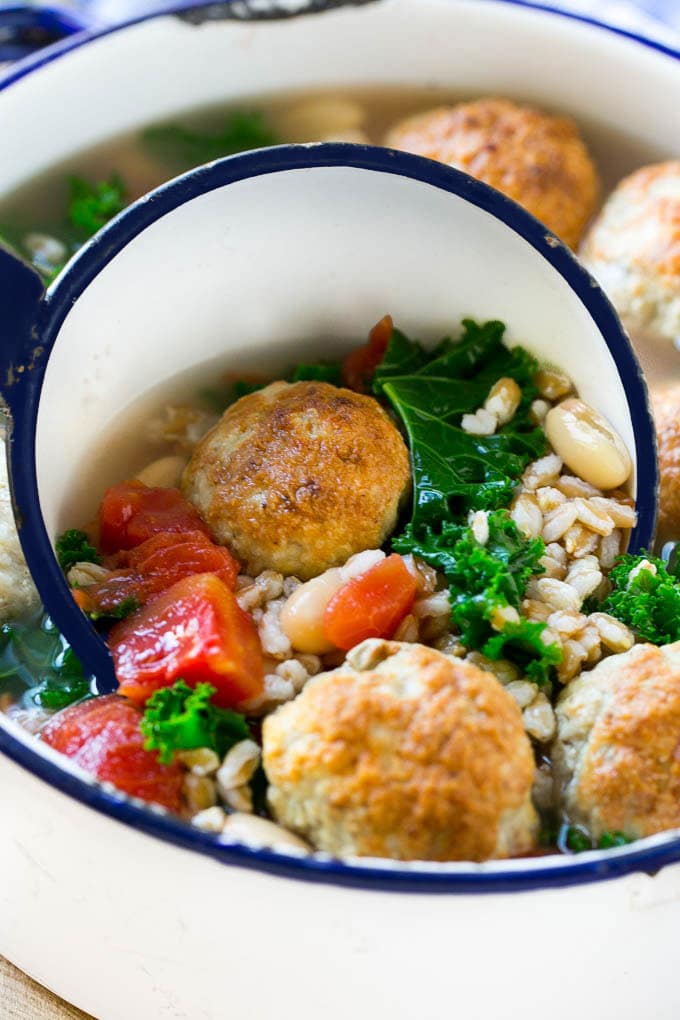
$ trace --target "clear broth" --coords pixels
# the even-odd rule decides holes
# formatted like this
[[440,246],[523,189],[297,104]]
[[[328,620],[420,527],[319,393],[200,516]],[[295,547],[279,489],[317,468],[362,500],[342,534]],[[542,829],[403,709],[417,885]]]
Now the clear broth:
[[[143,132],[136,131],[113,138],[98,146],[81,151],[0,199],[0,224],[9,234],[60,231],[68,201],[68,176],[74,174],[101,180],[116,171],[125,181],[131,202],[177,174],[182,168],[154,154],[143,138]],[[167,122],[198,130],[217,130],[234,109],[262,111],[269,126],[284,143],[312,140],[294,126],[295,112],[300,105],[330,100],[349,100],[358,104],[364,113],[361,127],[372,144],[381,144],[388,130],[402,118],[445,104],[450,104],[475,97],[459,92],[426,86],[394,87],[389,86],[329,91],[290,92],[285,95],[262,95],[236,105],[225,103],[183,114]],[[578,126],[599,170],[605,195],[627,174],[640,166],[669,158],[676,140],[668,139],[668,146],[649,146],[631,133],[618,130],[594,118],[579,118]],[[651,385],[665,385],[680,378],[680,353],[636,336],[633,343]],[[529,101],[526,96],[511,96],[518,101]],[[562,115],[566,111],[551,110]]]

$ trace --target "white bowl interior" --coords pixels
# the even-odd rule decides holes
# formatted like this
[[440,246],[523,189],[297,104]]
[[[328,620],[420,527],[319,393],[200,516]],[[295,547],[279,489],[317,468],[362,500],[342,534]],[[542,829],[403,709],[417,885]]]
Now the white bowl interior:
[[387,311],[408,334],[431,342],[458,330],[462,317],[505,320],[510,344],[524,343],[540,359],[560,366],[572,377],[581,395],[614,423],[634,457],[633,433],[625,394],[614,361],[587,309],[561,276],[537,250],[497,218],[457,196],[417,180],[373,170],[334,166],[281,171],[223,186],[174,209],[136,237],[90,284],[64,320],[47,368],[37,423],[37,469],[41,506],[50,536],[81,521],[78,471],[113,420],[153,386],[203,362],[238,360],[244,352],[263,372],[301,346],[322,358],[362,342],[370,326]]

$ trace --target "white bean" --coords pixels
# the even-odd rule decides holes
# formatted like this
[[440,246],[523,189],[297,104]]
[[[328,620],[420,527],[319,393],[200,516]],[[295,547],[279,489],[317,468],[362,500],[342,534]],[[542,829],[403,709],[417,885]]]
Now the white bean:
[[333,595],[346,583],[342,571],[338,568],[331,568],[319,576],[308,581],[298,587],[284,604],[279,617],[280,627],[297,651],[319,655],[333,650],[334,646],[325,636],[323,621],[326,608]]
[[187,462],[185,458],[180,456],[170,455],[158,459],[145,466],[136,476],[138,480],[151,487],[166,488],[178,487],[182,473]]
[[302,100],[288,108],[279,115],[276,125],[281,135],[291,142],[311,142],[330,139],[338,139],[350,132],[356,132],[362,129],[365,118],[365,110],[360,104],[349,98],[341,96],[326,96]]
[[591,407],[579,399],[569,398],[550,410],[545,421],[545,431],[548,439],[558,455],[573,472],[588,483],[604,490],[616,488],[624,484],[631,474],[632,468],[631,458],[620,436],[606,420]]

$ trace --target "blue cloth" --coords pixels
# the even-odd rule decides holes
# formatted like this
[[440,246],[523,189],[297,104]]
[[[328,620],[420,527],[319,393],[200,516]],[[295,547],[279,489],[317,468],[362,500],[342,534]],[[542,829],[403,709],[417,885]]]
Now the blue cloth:
[[[664,28],[668,26],[680,32],[680,0],[545,0],[546,5],[570,9],[634,30],[664,34]],[[114,22],[151,11],[162,9],[163,0],[71,0],[72,5],[86,12],[98,22]]]

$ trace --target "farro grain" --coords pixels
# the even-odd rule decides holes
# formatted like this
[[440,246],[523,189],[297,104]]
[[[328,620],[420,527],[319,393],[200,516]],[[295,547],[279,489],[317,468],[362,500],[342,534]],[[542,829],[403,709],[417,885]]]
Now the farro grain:
[[553,578],[539,578],[536,582],[536,587],[541,599],[557,610],[580,611],[582,600],[577,591],[570,585],[563,581]]
[[492,387],[484,403],[484,409],[496,416],[498,423],[502,425],[508,423],[514,416],[520,403],[522,395],[520,388],[515,380],[509,377],[501,377]]
[[206,832],[221,833],[223,829],[227,816],[224,810],[218,806],[214,806],[198,812],[192,817],[191,821],[192,825]]
[[539,742],[544,743],[552,739],[556,729],[556,721],[553,708],[546,696],[543,692],[538,692],[533,702],[523,712],[523,717],[525,728],[528,734]]
[[233,746],[226,754],[218,770],[216,778],[218,791],[222,797],[226,797],[226,791],[240,787],[248,783],[259,765],[261,753],[260,748],[256,742],[246,738]]
[[417,641],[419,636],[418,623],[416,617],[412,614],[408,614],[400,623],[393,636],[393,640],[412,643]]
[[590,615],[589,619],[597,629],[603,644],[611,651],[615,653],[625,652],[634,645],[634,637],[632,633],[625,625],[608,614],[597,612]]
[[576,508],[572,502],[566,502],[545,516],[542,532],[542,536],[545,542],[549,543],[554,542],[563,537],[576,521],[577,512]]
[[598,548],[599,536],[584,525],[580,523],[576,523],[564,533],[563,540],[564,548],[569,556],[577,559],[591,555]]
[[622,532],[616,527],[610,535],[603,537],[599,544],[599,557],[600,566],[606,570],[610,570],[621,550],[622,536]]
[[538,488],[547,485],[553,485],[556,481],[560,473],[562,466],[562,461],[555,453],[551,453],[529,464],[522,476],[522,482],[526,490],[530,491],[534,491]]
[[572,392],[573,386],[571,381],[567,375],[557,370],[549,369],[541,369],[535,376],[534,381],[542,397],[552,401],[557,400]]
[[488,411],[484,408],[480,408],[473,414],[469,413],[463,414],[461,421],[461,427],[466,433],[477,435],[494,435],[498,422],[496,415]]
[[189,771],[198,776],[211,776],[216,772],[220,764],[220,759],[214,750],[206,747],[178,752],[178,758]]
[[183,788],[185,799],[192,814],[203,811],[216,805],[217,797],[215,784],[211,778],[194,774],[190,772],[184,776]]
[[610,534],[614,528],[614,522],[607,512],[589,500],[585,499],[581,497],[577,497],[574,501],[577,511],[577,519],[588,528],[601,536],[605,536]]
[[627,529],[634,527],[637,521],[637,514],[634,508],[627,504],[611,498],[596,496],[591,498],[591,504],[609,516],[615,526]]
[[538,689],[536,684],[526,680],[514,680],[506,683],[506,689],[516,702],[519,708],[523,710],[533,702],[536,696]]
[[543,525],[543,516],[534,494],[526,492],[520,494],[515,501],[511,511],[511,517],[519,530],[526,538],[536,538],[540,535]]
[[549,513],[565,502],[566,498],[562,492],[555,486],[542,486],[536,490],[535,496],[538,504],[543,514]]
[[602,492],[594,486],[580,478],[572,475],[564,474],[555,482],[556,487],[568,498],[574,498],[578,497],[589,498],[595,496],[601,496]]

